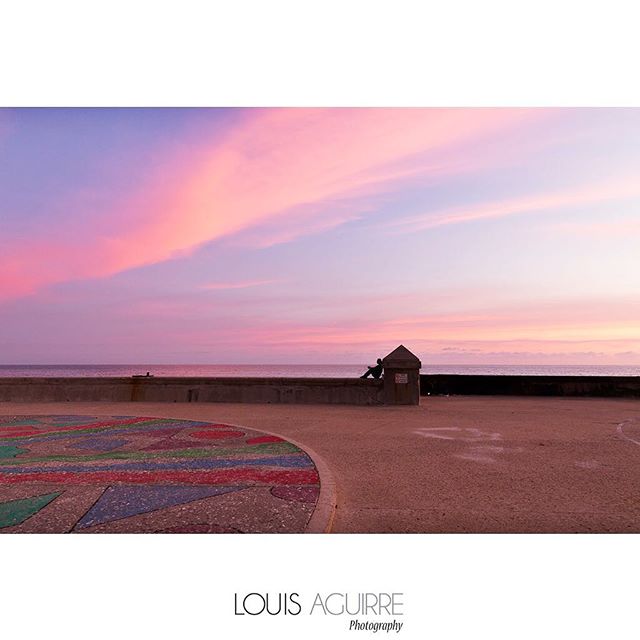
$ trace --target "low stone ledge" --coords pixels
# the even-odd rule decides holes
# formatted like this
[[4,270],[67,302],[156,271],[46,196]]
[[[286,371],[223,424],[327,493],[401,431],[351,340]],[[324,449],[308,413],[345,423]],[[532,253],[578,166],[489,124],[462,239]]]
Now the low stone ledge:
[[640,376],[545,376],[523,375],[486,375],[424,374],[419,377],[421,395],[506,395],[584,397],[640,397]]
[[105,401],[196,402],[315,404],[335,404],[374,405],[383,403],[383,381],[345,378],[242,378],[236,377],[214,378],[192,377],[100,377],[82,378],[78,377],[0,378],[0,401],[29,402],[65,401],[88,402]]

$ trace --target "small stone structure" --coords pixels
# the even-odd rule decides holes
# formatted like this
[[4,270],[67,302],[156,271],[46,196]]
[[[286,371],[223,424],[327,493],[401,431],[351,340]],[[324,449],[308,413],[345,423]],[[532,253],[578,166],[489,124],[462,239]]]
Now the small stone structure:
[[383,359],[384,373],[384,403],[388,405],[418,405],[420,400],[420,375],[421,361],[402,344]]

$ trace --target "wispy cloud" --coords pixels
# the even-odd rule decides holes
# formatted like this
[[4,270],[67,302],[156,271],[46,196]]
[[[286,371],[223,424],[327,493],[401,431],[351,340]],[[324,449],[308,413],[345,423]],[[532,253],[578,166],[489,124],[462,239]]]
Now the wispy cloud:
[[200,288],[206,290],[230,290],[243,289],[263,286],[282,282],[282,280],[276,279],[269,279],[267,280],[249,280],[237,282],[212,282],[201,285]]
[[281,349],[324,345],[327,349],[370,348],[377,351],[385,346],[405,342],[427,351],[475,350],[480,354],[515,351],[544,354],[594,351],[612,358],[623,351],[640,351],[640,335],[636,318],[640,312],[640,301],[624,299],[594,299],[569,302],[550,302],[453,314],[440,313],[376,320],[354,318],[322,324],[270,320],[263,323],[258,334],[249,326],[243,327],[237,338],[244,343],[259,343]]
[[611,201],[621,201],[626,199],[640,197],[640,175],[633,175],[593,185],[580,185],[574,188],[549,193],[524,195],[520,197],[475,204],[464,207],[459,206],[405,217],[389,222],[385,226],[396,229],[401,232],[412,232],[450,225],[538,212],[559,211],[580,206],[589,206]]
[[[31,233],[26,237],[8,238],[0,242],[3,260],[12,266],[0,282],[0,298],[33,292],[45,285],[77,279],[109,276],[122,271],[186,255],[207,242],[258,226],[276,224],[276,233],[263,235],[272,242],[288,241],[310,230],[321,230],[352,219],[363,212],[356,210],[333,219],[328,212],[336,199],[369,195],[393,189],[396,180],[406,180],[407,167],[399,171],[397,164],[413,158],[411,172],[428,174],[436,153],[542,118],[543,110],[341,109],[249,110],[239,124],[229,131],[223,141],[211,142],[206,139],[184,150],[169,149],[168,157],[160,157],[134,192],[122,195],[104,194],[107,199],[115,197],[114,208],[96,219],[81,216],[82,199],[75,204],[78,222],[72,234]],[[292,211],[312,204],[313,214],[302,224],[285,224]],[[457,170],[454,164],[447,169],[452,174]]]
[[553,233],[559,233],[571,236],[580,236],[600,238],[605,237],[627,237],[640,236],[640,206],[636,218],[619,219],[603,221],[579,222],[581,221],[567,222],[560,222],[549,224],[548,227]]

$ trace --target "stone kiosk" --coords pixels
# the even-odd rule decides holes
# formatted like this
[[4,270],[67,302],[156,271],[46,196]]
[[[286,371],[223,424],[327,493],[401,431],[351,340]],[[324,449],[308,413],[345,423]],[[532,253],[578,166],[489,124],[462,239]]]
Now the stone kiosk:
[[420,378],[419,373],[421,366],[421,361],[404,346],[400,345],[383,359],[384,375],[384,403],[388,405],[418,405],[420,398]]

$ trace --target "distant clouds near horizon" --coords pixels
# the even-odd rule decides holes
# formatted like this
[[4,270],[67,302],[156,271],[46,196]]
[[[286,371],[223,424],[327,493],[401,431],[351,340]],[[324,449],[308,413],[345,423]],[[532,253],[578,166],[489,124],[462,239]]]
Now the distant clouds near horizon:
[[432,363],[640,364],[640,109],[580,109],[0,109],[0,347],[4,363],[239,362],[367,362],[403,343]]

